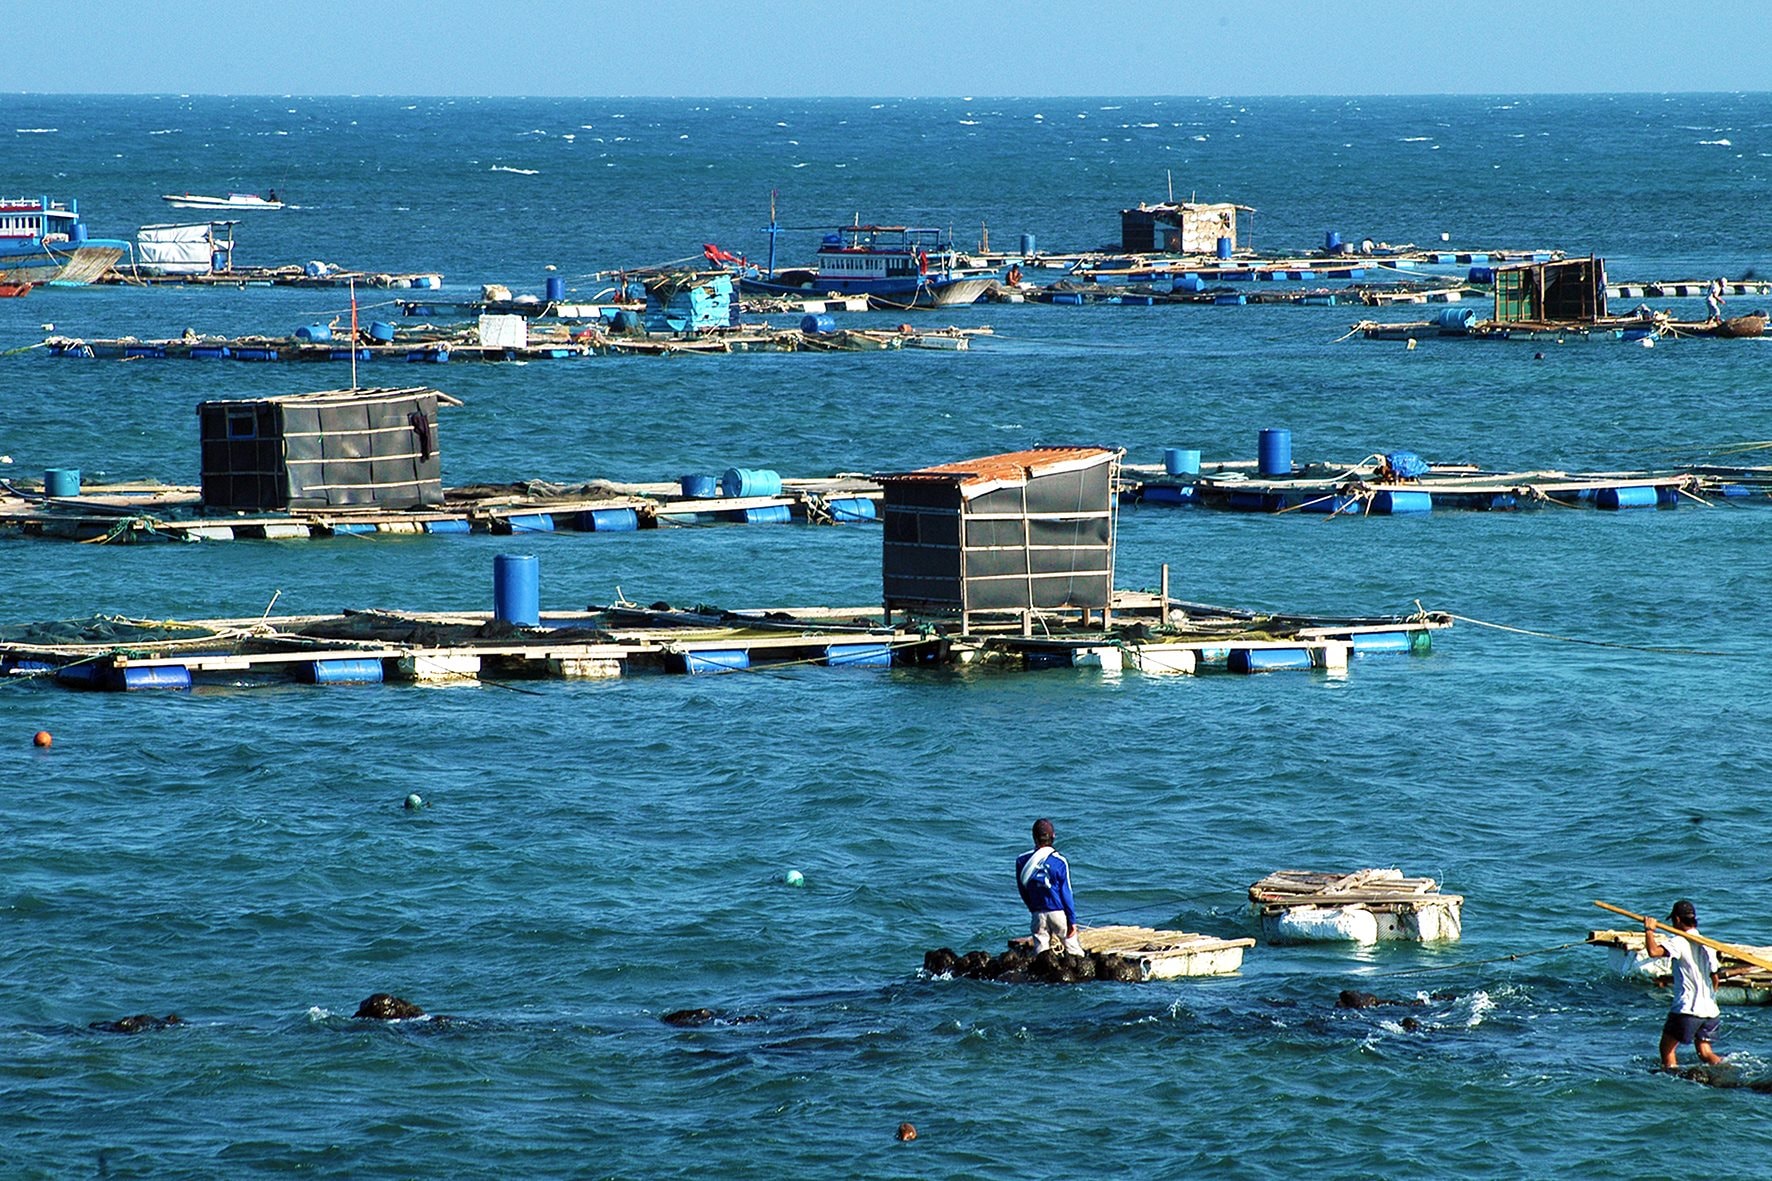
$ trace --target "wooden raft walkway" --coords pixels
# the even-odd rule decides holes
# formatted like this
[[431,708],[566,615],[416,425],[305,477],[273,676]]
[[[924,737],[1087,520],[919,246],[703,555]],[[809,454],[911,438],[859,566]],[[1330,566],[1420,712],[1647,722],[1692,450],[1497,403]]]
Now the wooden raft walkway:
[[1282,669],[1347,668],[1350,656],[1426,651],[1430,632],[1452,625],[1445,615],[1330,619],[1231,612],[1172,601],[1166,613],[1148,593],[1116,592],[1114,610],[1123,622],[1091,630],[1056,612],[1044,618],[1037,639],[1008,631],[955,635],[951,620],[902,619],[887,624],[875,608],[691,609],[623,603],[541,613],[538,626],[521,627],[480,612],[347,611],[341,614],[147,622],[116,616],[0,627],[0,674],[45,678],[65,687],[108,690],[187,689],[196,685],[288,680],[324,685],[367,682],[611,677],[650,672],[708,674],[813,664],[839,668],[969,664],[1023,670],[1065,667],[1161,674],[1219,670],[1242,674]]
[[85,486],[78,497],[45,497],[40,482],[0,481],[0,534],[106,544],[153,540],[218,541],[241,539],[291,540],[382,535],[536,534],[557,532],[626,532],[677,525],[786,523],[855,524],[876,521],[881,491],[879,484],[856,475],[783,480],[779,496],[691,497],[682,495],[680,483],[591,483],[574,486],[533,483],[446,488],[444,503],[436,508],[408,510],[342,507],[265,512],[205,512],[198,487],[141,483]]
[[1335,516],[1407,515],[1446,510],[1499,511],[1545,507],[1617,509],[1670,507],[1728,497],[1750,496],[1767,488],[1742,469],[1681,468],[1661,471],[1569,472],[1559,470],[1495,471],[1468,464],[1430,464],[1427,474],[1406,480],[1390,476],[1377,455],[1354,463],[1315,462],[1296,467],[1291,475],[1260,476],[1255,460],[1204,464],[1197,475],[1171,476],[1155,465],[1122,464],[1122,502],[1131,504],[1193,506],[1226,511],[1277,514],[1297,512]]

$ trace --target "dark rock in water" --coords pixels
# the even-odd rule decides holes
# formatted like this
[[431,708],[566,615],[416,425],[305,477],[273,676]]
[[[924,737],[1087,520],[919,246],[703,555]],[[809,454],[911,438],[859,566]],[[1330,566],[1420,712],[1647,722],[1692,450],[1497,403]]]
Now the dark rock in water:
[[1679,1078],[1712,1087],[1727,1089],[1746,1089],[1757,1093],[1772,1094],[1772,1078],[1751,1080],[1743,1077],[1738,1070],[1725,1064],[1716,1066],[1710,1065],[1698,1065],[1668,1072]]
[[1143,972],[1136,960],[1123,956],[1097,953],[1091,957],[1095,971],[1095,979],[1103,981],[1118,982],[1142,982],[1144,978]]
[[353,1017],[360,1019],[392,1020],[426,1017],[425,1011],[420,1007],[399,997],[384,993],[376,993],[364,1000],[359,1006]]
[[924,971],[933,976],[953,975],[959,957],[952,949],[943,947],[926,951],[923,963]]
[[762,1021],[763,1016],[756,1014],[729,1016],[708,1008],[696,1008],[673,1011],[665,1014],[659,1019],[667,1024],[680,1027],[697,1027],[710,1024],[729,1025],[747,1024]]
[[1094,979],[1096,975],[1094,962],[1088,956],[1072,956],[1049,948],[1034,956],[1027,969],[1030,979],[1045,983],[1076,983]]
[[975,950],[966,953],[958,959],[954,974],[976,979],[988,976],[992,958],[989,953],[979,950]]
[[175,1014],[159,1017],[148,1014],[139,1014],[111,1021],[91,1022],[88,1028],[99,1032],[133,1034],[146,1031],[163,1029],[184,1024],[181,1018]]
[[708,1024],[715,1020],[716,1014],[713,1010],[707,1008],[680,1009],[665,1014],[660,1018],[665,1024],[682,1027],[690,1027]]
[[992,959],[989,973],[992,979],[1000,979],[1012,973],[1025,973],[1033,957],[1025,948],[1012,947]]
[[1423,1028],[1422,1023],[1416,1018],[1412,1016],[1404,1016],[1399,1023],[1402,1029],[1407,1032],[1416,1032]]
[[1360,1009],[1391,1006],[1422,1006],[1425,1002],[1419,998],[1399,999],[1380,998],[1374,994],[1355,990],[1344,990],[1339,993],[1335,1008],[1343,1009]]

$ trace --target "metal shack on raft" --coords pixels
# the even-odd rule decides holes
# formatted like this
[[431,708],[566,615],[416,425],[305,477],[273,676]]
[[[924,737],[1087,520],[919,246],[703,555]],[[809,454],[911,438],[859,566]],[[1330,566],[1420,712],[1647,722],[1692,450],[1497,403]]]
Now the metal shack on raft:
[[1035,612],[1078,608],[1085,622],[1099,610],[1105,627],[1112,598],[1119,450],[1096,447],[1037,448],[876,477],[883,488],[883,591],[886,614],[901,610],[922,616],[956,614],[962,632],[971,633],[977,615],[1018,616],[1023,634],[1031,636]]
[[257,399],[210,401],[199,404],[202,503],[206,509],[268,510],[342,507],[415,508],[443,505],[438,432],[439,392],[426,386],[328,391]]

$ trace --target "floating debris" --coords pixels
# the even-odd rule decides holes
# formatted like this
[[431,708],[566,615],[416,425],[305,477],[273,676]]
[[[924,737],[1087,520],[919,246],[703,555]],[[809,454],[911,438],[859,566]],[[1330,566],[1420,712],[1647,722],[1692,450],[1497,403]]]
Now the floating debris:
[[1344,874],[1285,869],[1269,875],[1249,887],[1249,897],[1258,909],[1264,939],[1278,943],[1317,942],[1452,941],[1460,939],[1463,896],[1440,893],[1439,884],[1428,878],[1408,878],[1398,869],[1369,868]]

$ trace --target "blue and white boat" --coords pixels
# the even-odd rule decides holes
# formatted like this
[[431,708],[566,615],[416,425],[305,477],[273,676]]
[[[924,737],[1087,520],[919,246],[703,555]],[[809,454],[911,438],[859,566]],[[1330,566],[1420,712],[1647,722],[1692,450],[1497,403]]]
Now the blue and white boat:
[[711,260],[734,264],[741,292],[813,298],[829,293],[866,296],[872,308],[891,310],[972,304],[997,282],[996,274],[968,268],[946,232],[937,228],[854,224],[842,226],[824,234],[811,266],[776,270],[775,261],[776,237],[783,232],[772,217],[768,266],[759,268],[712,246],[703,248]]
[[31,198],[0,198],[0,283],[17,284],[85,285],[91,283],[111,267],[129,250],[128,243],[118,240],[89,238],[86,225],[79,219],[77,201],[53,202],[46,196]]

